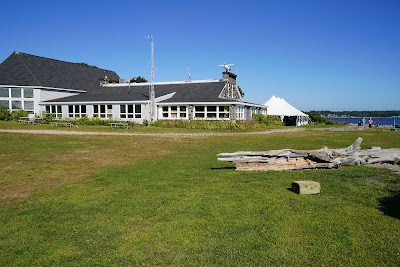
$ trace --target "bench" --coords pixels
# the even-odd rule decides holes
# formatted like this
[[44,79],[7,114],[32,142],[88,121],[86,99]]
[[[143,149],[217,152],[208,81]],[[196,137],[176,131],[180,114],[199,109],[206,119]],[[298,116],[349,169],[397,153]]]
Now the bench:
[[30,124],[34,125],[35,124],[34,120],[26,119],[21,119],[17,121],[19,122],[18,123]]
[[129,128],[128,123],[110,123],[108,124],[112,127],[111,128],[115,129],[116,128],[124,128],[128,129]]
[[57,122],[51,122],[49,123],[53,126],[56,125],[54,126],[59,126],[72,127],[72,122],[61,122],[55,121]]

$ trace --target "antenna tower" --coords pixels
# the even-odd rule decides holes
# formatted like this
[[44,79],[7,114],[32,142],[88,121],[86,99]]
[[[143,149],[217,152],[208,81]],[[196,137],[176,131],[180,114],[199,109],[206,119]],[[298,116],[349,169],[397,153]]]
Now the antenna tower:
[[149,35],[145,37],[145,39],[150,40],[151,44],[151,70],[150,68],[151,76],[150,96],[150,115],[151,121],[155,121],[156,119],[156,105],[155,98],[154,79],[154,39],[153,35]]
[[188,72],[188,77],[187,81],[190,82],[191,82],[191,78],[190,69],[189,67],[187,68]]

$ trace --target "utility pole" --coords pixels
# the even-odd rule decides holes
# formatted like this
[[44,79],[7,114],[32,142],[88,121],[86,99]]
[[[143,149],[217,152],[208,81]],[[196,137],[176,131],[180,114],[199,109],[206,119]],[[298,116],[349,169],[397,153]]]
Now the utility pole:
[[154,122],[157,118],[157,114],[155,98],[154,79],[154,39],[153,35],[149,35],[145,37],[145,39],[150,40],[151,44],[151,70],[150,68],[151,76],[150,95],[150,117],[152,122]]

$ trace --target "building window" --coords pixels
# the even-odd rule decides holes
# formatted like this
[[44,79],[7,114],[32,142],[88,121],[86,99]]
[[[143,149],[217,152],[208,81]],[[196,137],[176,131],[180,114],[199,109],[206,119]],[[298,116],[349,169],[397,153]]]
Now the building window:
[[93,105],[93,117],[105,118],[112,119],[112,105]]
[[28,111],[33,111],[34,109],[34,102],[32,101],[24,101],[24,109]]
[[141,118],[141,105],[135,105],[135,118]]
[[109,106],[107,105],[93,105],[93,117],[106,118],[106,106]]
[[26,88],[22,91],[24,91],[24,98],[33,98],[33,89],[31,88]]
[[80,118],[85,116],[86,114],[86,105],[68,105],[68,113],[70,118]]
[[195,106],[195,118],[200,118],[214,120],[218,118],[221,119],[229,119],[230,115],[229,110],[229,106]]
[[13,101],[11,102],[12,104],[12,108],[13,110],[18,109],[22,109],[22,101]]
[[126,119],[141,118],[141,105],[125,104],[121,105],[120,106],[120,118],[122,119]]
[[16,98],[21,98],[21,89],[19,88],[11,88],[11,97]]
[[219,108],[219,115],[218,117],[222,119],[226,119],[229,118],[229,106],[221,106],[217,107]]
[[217,106],[206,106],[207,113],[206,117],[212,119],[218,118],[217,117]]
[[167,106],[163,106],[162,109],[162,117],[164,118],[168,118],[169,116],[169,107]]
[[237,106],[236,113],[236,119],[239,120],[243,120],[245,119],[244,114],[244,107],[242,106]]
[[61,118],[62,116],[62,110],[61,105],[47,105],[46,108],[46,113],[54,115],[52,116],[54,117]]
[[170,109],[170,118],[173,119],[177,119],[178,117],[178,107],[176,106],[171,106]]
[[0,88],[0,97],[4,97],[8,98],[9,96],[9,88]]
[[180,106],[179,109],[179,114],[180,118],[187,118],[187,107],[185,106]]
[[9,109],[9,101],[7,100],[0,100],[0,107],[7,107],[5,108]]
[[195,106],[194,108],[195,114],[195,118],[205,118],[205,106]]
[[163,106],[162,109],[162,118],[169,119],[186,119],[187,117],[187,106]]

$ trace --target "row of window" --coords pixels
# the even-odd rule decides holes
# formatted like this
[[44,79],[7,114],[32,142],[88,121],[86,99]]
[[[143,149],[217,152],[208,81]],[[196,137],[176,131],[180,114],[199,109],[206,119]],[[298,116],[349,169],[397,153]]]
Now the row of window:
[[[15,110],[16,109],[23,109],[29,111],[33,111],[34,109],[34,102],[32,101],[19,101],[0,100],[0,106]],[[10,108],[10,104],[11,102],[11,106]]]
[[[193,112],[195,119],[229,119],[230,117],[229,106],[194,106]],[[163,106],[160,110],[162,119],[188,119],[188,106]],[[121,104],[119,109],[121,119],[128,119],[141,118],[141,105],[125,104]],[[93,105],[93,117],[113,119],[113,105]],[[79,118],[87,115],[87,109],[86,105],[68,105],[68,116],[71,118]],[[48,105],[45,112],[54,114],[57,117],[62,117],[62,105]],[[239,120],[245,120],[245,108],[242,106],[237,106],[236,111],[236,118]],[[251,108],[249,113],[258,113],[257,108]],[[18,104],[15,108],[22,108]],[[22,102],[20,101],[11,101],[14,102]],[[32,110],[33,108],[33,101],[32,103]],[[25,101],[26,104],[29,101]]]
[[[194,106],[194,118],[203,119],[214,119],[218,118],[227,119],[229,118],[229,106]],[[163,106],[161,110],[161,117],[165,119],[188,119],[188,106]]]
[[9,97],[14,98],[33,98],[33,89],[31,88],[0,88],[0,97],[4,97],[9,98]]
[[213,119],[217,118],[224,119],[229,119],[229,106],[194,106],[194,118],[208,118]]
[[137,105],[128,104],[124,105],[120,105],[120,115],[121,119],[142,118],[141,117],[141,105]]
[[163,106],[162,109],[162,118],[171,119],[183,119],[188,117],[187,112],[187,107],[185,106]]
[[[120,118],[123,119],[141,118],[141,105],[124,104],[120,106]],[[93,105],[93,117],[112,119],[113,117],[113,105]],[[71,118],[79,118],[87,115],[87,109],[86,105],[68,105],[68,116]],[[46,113],[50,113],[57,117],[62,118],[62,105],[46,105]]]

